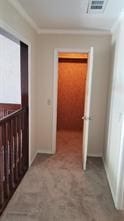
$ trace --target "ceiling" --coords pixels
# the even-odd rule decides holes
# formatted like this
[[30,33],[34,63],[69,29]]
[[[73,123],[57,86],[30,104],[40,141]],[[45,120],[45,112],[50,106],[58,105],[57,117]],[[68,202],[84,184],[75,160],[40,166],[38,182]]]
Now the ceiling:
[[10,0],[12,4],[12,2],[22,10],[23,10],[23,14],[25,14],[30,22],[31,23],[39,30],[39,32],[52,30],[56,31],[59,30],[65,30],[63,31],[72,30],[79,31],[83,30],[98,31],[110,31],[112,27],[116,21],[119,15],[124,7],[124,0],[108,0],[106,7],[103,13],[98,14],[87,14],[88,0]]

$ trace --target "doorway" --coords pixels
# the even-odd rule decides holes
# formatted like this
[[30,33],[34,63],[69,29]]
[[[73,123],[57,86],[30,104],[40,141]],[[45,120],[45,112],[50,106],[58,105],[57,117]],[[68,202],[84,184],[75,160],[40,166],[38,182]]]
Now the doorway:
[[66,53],[60,52],[58,55],[59,59],[58,60],[58,87],[57,110],[57,127],[56,146],[57,152],[62,153],[66,151],[67,153],[68,154],[73,153],[73,154],[77,152],[81,157],[83,129],[83,125],[82,116],[84,116],[85,93],[85,89],[87,72],[87,68],[88,54],[86,53]]
[[[82,115],[82,134],[83,139],[82,140],[82,151],[81,149],[82,155],[82,159],[81,159],[83,167],[83,170],[86,170],[87,156],[89,141],[89,124],[91,119],[91,106],[90,108],[91,102],[91,96],[92,80],[93,60],[93,47],[91,47],[91,48],[87,50],[83,50],[77,49],[78,50],[68,49],[55,49],[54,54],[54,73],[53,92],[53,124],[52,143],[52,154],[55,154],[57,149],[57,132],[58,124],[57,120],[58,106],[58,90],[59,70],[59,55],[64,52],[63,56],[67,56],[69,53],[71,57],[69,58],[70,60],[75,59],[74,55],[79,56],[87,55],[86,56],[85,58],[80,58],[83,59],[87,59],[87,70],[85,82],[85,89],[84,108],[84,115]],[[66,59],[66,57],[64,57],[60,59]],[[79,58],[80,57],[76,58],[79,59]],[[66,98],[68,97],[66,96],[65,96]]]

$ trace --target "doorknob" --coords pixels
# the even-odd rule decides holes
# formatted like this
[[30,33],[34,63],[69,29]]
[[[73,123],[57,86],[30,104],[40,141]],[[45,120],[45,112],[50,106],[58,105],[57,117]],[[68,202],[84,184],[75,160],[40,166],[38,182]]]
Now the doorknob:
[[92,120],[92,117],[88,117],[84,116],[83,115],[82,120]]

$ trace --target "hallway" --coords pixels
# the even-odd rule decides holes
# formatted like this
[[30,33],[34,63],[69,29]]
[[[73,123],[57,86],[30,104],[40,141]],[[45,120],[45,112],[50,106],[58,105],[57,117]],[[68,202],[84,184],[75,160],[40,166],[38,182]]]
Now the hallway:
[[52,156],[53,155],[46,155],[38,154],[31,167],[25,176],[13,197],[3,215],[0,221],[118,221],[124,221],[124,214],[115,210],[110,191],[103,166],[102,160],[98,158],[89,158],[88,161],[87,171],[85,173],[82,171],[81,152],[81,133],[77,132],[59,132],[57,142],[57,154]]

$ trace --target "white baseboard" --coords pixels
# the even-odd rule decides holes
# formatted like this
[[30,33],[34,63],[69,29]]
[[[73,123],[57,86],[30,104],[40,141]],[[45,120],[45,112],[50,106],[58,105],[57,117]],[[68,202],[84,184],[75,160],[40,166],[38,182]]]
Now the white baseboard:
[[[52,152],[52,150],[41,149],[37,151],[37,153],[46,154],[56,154]],[[90,153],[89,152],[88,157],[98,157],[103,158],[103,155],[101,154],[94,154]]]
[[39,154],[53,154],[52,151],[40,150],[39,150],[36,152],[35,153],[29,163],[29,168],[35,159],[38,153]]
[[29,163],[29,167],[30,167],[36,157],[37,153],[36,151],[35,153],[31,159]]
[[116,209],[118,209],[116,200],[116,196],[113,189],[111,181],[109,174],[109,172],[105,162],[105,160],[103,157],[103,162],[105,170],[107,177],[109,185],[111,192],[114,203]]
[[[48,150],[44,149],[41,150],[40,148],[34,155],[31,160],[30,166],[31,165],[35,158],[38,153],[41,154],[53,154],[51,155],[56,154],[52,152],[52,150]],[[98,157],[103,158],[102,154],[88,154],[88,157]]]
[[38,155],[38,153],[43,154],[53,154],[52,151],[48,150],[43,149],[45,150],[41,149],[43,150],[38,150],[37,153]]
[[101,154],[96,154],[92,153],[94,154],[90,153],[89,152],[88,157],[98,157],[102,158],[104,156]]

